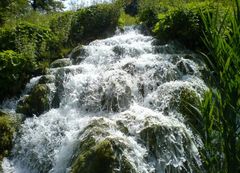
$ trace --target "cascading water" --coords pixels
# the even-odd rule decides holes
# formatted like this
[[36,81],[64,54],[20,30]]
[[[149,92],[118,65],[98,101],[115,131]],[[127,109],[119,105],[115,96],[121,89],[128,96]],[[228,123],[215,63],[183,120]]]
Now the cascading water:
[[[76,172],[78,161],[88,156],[91,148],[87,153],[85,145],[98,151],[103,143],[105,147],[110,145],[116,157],[112,166],[112,172],[119,173],[126,169],[130,172],[142,173],[189,172],[201,169],[201,161],[198,150],[202,145],[198,136],[193,134],[179,108],[182,91],[189,91],[199,97],[207,88],[201,78],[199,62],[194,61],[194,56],[191,52],[178,49],[170,44],[158,45],[152,37],[143,35],[136,27],[127,27],[124,32],[117,32],[115,36],[102,40],[96,40],[85,46],[81,47],[79,56],[71,59],[72,65],[59,68],[52,68],[49,73],[56,81],[47,84],[50,89],[49,100],[54,106],[38,117],[26,118],[15,140],[15,144],[10,158],[5,158],[2,165],[5,173],[55,173]],[[28,86],[28,90],[38,83],[40,78],[33,79]],[[94,141],[91,146],[88,141]]]

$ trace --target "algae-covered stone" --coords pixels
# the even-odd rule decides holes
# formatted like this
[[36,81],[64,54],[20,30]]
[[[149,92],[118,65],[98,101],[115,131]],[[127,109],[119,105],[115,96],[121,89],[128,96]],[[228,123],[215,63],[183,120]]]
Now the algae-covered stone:
[[5,113],[0,110],[0,163],[3,158],[4,157],[8,156],[13,144],[13,140],[14,134],[16,130],[17,126],[17,121],[14,117],[9,115]]
[[46,111],[50,109],[50,105],[48,96],[50,92],[50,90],[48,86],[44,84],[37,84],[32,90],[29,96],[27,96],[20,101],[18,103],[16,112],[25,114],[27,116],[31,116],[36,115],[38,116]]
[[180,113],[184,116],[187,121],[188,122],[192,125],[198,128],[200,128],[200,123],[199,121],[200,117],[197,117],[200,115],[196,112],[196,108],[197,110],[198,108],[199,110],[201,101],[199,96],[197,95],[195,91],[187,88],[183,88],[180,93],[180,99],[178,109]]
[[110,124],[102,118],[95,120],[90,123],[80,135],[80,139],[79,144],[74,153],[74,155],[70,164],[71,173],[85,172],[86,173],[136,173],[135,169],[123,154],[123,150],[128,147],[121,142],[118,138],[108,137],[110,134],[106,131],[114,124]]
[[38,84],[42,84],[53,83],[55,82],[55,76],[53,75],[44,75],[39,79]]
[[63,59],[58,59],[52,62],[50,65],[51,68],[56,68],[63,67],[71,65],[71,63],[70,59],[65,58]]

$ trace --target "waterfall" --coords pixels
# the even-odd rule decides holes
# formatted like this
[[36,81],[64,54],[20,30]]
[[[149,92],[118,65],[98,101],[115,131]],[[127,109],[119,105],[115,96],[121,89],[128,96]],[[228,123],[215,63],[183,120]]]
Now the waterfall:
[[[187,118],[181,111],[181,93],[186,92],[186,98],[192,94],[199,99],[207,88],[201,77],[202,64],[197,58],[196,54],[170,43],[163,45],[159,44],[153,37],[144,35],[138,27],[126,27],[123,32],[117,31],[113,37],[94,41],[89,44],[78,48],[81,53],[77,56],[69,55],[71,59],[71,65],[57,68],[51,68],[48,75],[53,76],[54,81],[47,84],[50,89],[48,97],[53,106],[39,116],[27,117],[15,139],[15,144],[10,157],[3,160],[2,166],[5,173],[58,173],[73,172],[73,165],[77,165],[79,152],[86,156],[84,145],[90,141],[95,141],[90,146],[96,150],[100,148],[103,143],[105,147],[111,145],[114,155],[113,172],[121,172],[127,165],[129,172],[146,173],[194,172],[201,169],[201,160],[199,150],[202,146],[201,139],[192,130],[187,122]],[[33,79],[27,86],[22,98],[40,81],[42,76]]]

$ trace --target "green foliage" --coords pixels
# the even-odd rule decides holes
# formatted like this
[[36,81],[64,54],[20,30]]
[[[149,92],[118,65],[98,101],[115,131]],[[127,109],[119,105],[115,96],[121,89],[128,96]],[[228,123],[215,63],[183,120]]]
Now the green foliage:
[[[41,60],[45,55],[47,47],[47,43],[51,38],[52,36],[50,30],[47,28],[41,27],[41,26],[25,22],[24,22],[17,24],[17,26],[13,28],[8,29],[2,29],[0,35],[0,42],[4,44],[0,44],[0,49],[1,51],[8,50],[13,50],[19,52],[24,52],[29,54],[29,53],[36,57],[37,59]],[[28,52],[32,50],[34,52]]]
[[0,97],[1,99],[7,96],[12,96],[19,93],[25,83],[29,78],[35,67],[35,61],[30,58],[32,57],[24,56],[24,54],[17,53],[11,50],[7,50],[7,51],[0,52]]
[[16,123],[14,119],[8,115],[4,114],[5,113],[0,112],[0,145],[0,162],[4,157],[8,156],[13,144],[12,140],[13,140],[14,133],[16,129],[15,124]]
[[208,3],[203,2],[205,3],[188,3],[188,4],[178,8],[173,8],[169,10],[164,14],[159,14],[158,17],[158,22],[155,26],[154,30],[153,31],[158,38],[165,41],[173,40],[177,40],[178,41],[189,48],[195,49],[196,48],[202,48],[203,46],[201,38],[203,35],[204,28],[203,26],[203,22],[201,19],[201,14],[212,13],[213,9],[214,11],[214,6]]
[[137,24],[137,18],[129,15],[127,14],[123,11],[121,11],[120,16],[118,22],[118,26],[121,27],[133,25]]
[[62,8],[64,7],[62,2],[61,1],[53,0],[31,0],[31,5],[34,10],[47,11],[47,12],[52,11],[56,11],[64,9]]
[[100,5],[94,6],[82,9],[76,12],[76,13],[73,17],[73,18],[70,31],[70,39],[72,43],[76,45],[77,43],[82,42],[87,39],[88,40],[92,40],[97,38],[108,32],[114,31],[118,23],[118,19],[120,14],[120,11],[117,5],[113,4],[102,4]]
[[240,109],[240,87],[240,57],[240,39],[239,41],[240,33],[240,26],[239,9],[240,11],[239,1],[235,0],[235,6],[233,6],[234,12],[230,10],[224,13],[223,17],[221,17],[222,12],[219,10],[212,14],[207,15],[202,15],[206,31],[203,40],[209,52],[205,55],[205,59],[211,73],[210,80],[213,87],[214,87],[206,97],[203,103],[202,110],[204,126],[204,134],[202,134],[204,140],[205,150],[205,163],[209,172],[240,172],[240,161],[239,157],[240,153],[239,144],[240,135],[239,131]]
[[26,0],[2,0],[4,1],[0,1],[0,26],[4,24],[9,18],[11,18],[23,15],[25,13],[28,11],[28,1]]
[[50,22],[50,28],[53,33],[54,37],[49,41],[49,49],[50,51],[48,56],[52,59],[64,58],[66,55],[70,50],[72,47],[69,43],[69,36],[71,25],[72,18],[74,14],[74,12],[64,12],[54,17]]

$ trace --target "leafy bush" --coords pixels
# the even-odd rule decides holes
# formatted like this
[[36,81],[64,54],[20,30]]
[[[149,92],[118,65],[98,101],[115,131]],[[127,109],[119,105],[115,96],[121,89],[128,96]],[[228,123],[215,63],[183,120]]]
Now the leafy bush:
[[5,114],[0,111],[0,144],[0,161],[5,157],[9,155],[9,151],[11,150],[12,146],[12,142],[14,133],[16,129],[16,123],[14,119],[8,115]]
[[118,19],[120,14],[120,11],[116,4],[102,4],[98,5],[82,9],[76,12],[76,13],[73,17],[72,23],[71,24],[70,35],[70,39],[71,43],[75,44],[75,45],[80,42],[92,40],[101,36],[105,33],[109,32],[114,31],[118,23]]
[[17,52],[22,52],[26,51],[26,53],[29,49],[29,45],[33,49],[35,56],[40,60],[45,56],[47,48],[47,43],[52,37],[51,31],[47,28],[44,28],[38,25],[33,24],[25,22],[21,22],[23,23],[19,23],[16,27],[8,29],[2,29],[0,33],[0,42],[4,44],[0,44],[0,49],[1,51],[8,50],[13,50]]
[[70,31],[72,18],[74,14],[74,12],[65,12],[58,15],[51,20],[50,23],[50,28],[53,33],[54,37],[50,40],[48,44],[49,48],[49,53],[48,58],[49,56],[51,60],[54,60],[60,58],[64,58],[66,55],[70,50],[72,48],[70,44],[68,44],[69,42],[69,33]]
[[19,93],[22,88],[26,82],[30,77],[35,68],[35,63],[34,59],[31,59],[31,57],[25,56],[22,54],[17,53],[11,50],[7,50],[7,51],[0,52],[0,101],[4,98],[10,96],[12,96]]
[[203,43],[201,39],[203,36],[204,26],[201,17],[202,14],[210,13],[214,10],[215,6],[205,2],[203,3],[190,3],[182,7],[178,8],[173,8],[169,10],[166,14],[162,14],[162,13],[158,15],[158,22],[155,26],[153,31],[158,38],[164,41],[175,40],[176,40],[183,44],[189,48],[195,49],[196,48],[203,47]]

